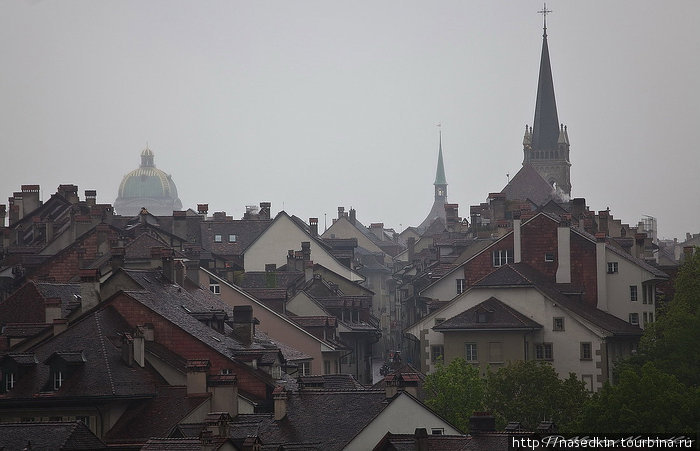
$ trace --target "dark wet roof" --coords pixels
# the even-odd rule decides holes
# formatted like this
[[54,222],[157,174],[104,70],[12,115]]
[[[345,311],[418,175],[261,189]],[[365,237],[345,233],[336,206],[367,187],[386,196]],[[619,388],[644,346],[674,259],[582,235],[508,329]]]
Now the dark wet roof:
[[[111,306],[94,312],[75,323],[67,330],[31,349],[39,363],[19,377],[15,387],[4,395],[4,402],[15,400],[25,402],[32,400],[74,398],[107,397],[125,397],[129,398],[150,397],[155,396],[155,386],[161,382],[159,377],[147,369],[136,366],[130,367],[121,359],[121,332],[132,330],[125,321]],[[53,356],[77,362],[59,390],[53,392],[50,378],[50,366],[43,363]]]
[[526,163],[523,166],[503,189],[501,193],[505,194],[508,200],[523,200],[528,199],[538,205],[544,205],[554,196],[554,190],[542,177],[532,165]]
[[[318,444],[318,449],[331,450],[340,450],[387,406],[384,390],[321,391],[304,390],[301,394],[288,393],[286,417],[277,422],[270,416],[253,416],[239,415],[232,424],[230,436],[235,439],[257,434],[264,445],[303,444]],[[322,427],[318,422],[322,418]]]
[[64,284],[41,282],[34,282],[38,290],[45,299],[52,298],[57,298],[61,299],[61,309],[62,317],[65,318],[74,310],[80,306],[80,301],[78,297],[80,294],[80,284]]
[[[440,331],[469,330],[480,330],[503,329],[522,330],[541,329],[543,326],[505,304],[496,298],[492,297],[451,318],[444,321],[432,329]],[[486,313],[484,322],[479,322],[479,313]]]
[[552,283],[544,279],[538,271],[524,263],[516,263],[502,266],[476,283],[474,288],[485,287],[510,286],[535,287],[546,296],[555,301],[572,312],[615,335],[641,335],[642,331],[638,326],[634,326],[623,320],[587,304],[570,298],[564,294]]
[[247,272],[236,278],[236,284],[244,289],[255,288],[266,288],[268,289],[281,288],[285,289],[295,284],[299,279],[304,277],[304,272],[298,271],[272,271],[270,272]]
[[[218,221],[213,219],[209,219],[201,223],[202,246],[207,249],[219,255],[241,255],[250,244],[257,239],[272,222],[272,220],[247,219]],[[221,235],[221,242],[215,242],[215,235]],[[229,239],[229,235],[235,235],[235,241],[230,243]]]
[[3,335],[10,338],[29,338],[34,337],[44,332],[53,327],[51,324],[39,323],[11,323],[3,326],[0,332]]
[[315,389],[316,390],[353,390],[364,389],[365,387],[361,384],[350,374],[329,374],[327,375],[319,375],[301,376],[297,378],[298,385],[301,390]]
[[0,423],[0,449],[7,450],[16,450],[29,449],[29,445],[34,450],[100,450],[107,449],[106,444],[93,434],[85,424],[77,422],[5,423]]
[[106,436],[105,440],[109,443],[144,443],[151,437],[161,437],[165,436],[194,409],[208,401],[210,394],[188,396],[186,386],[158,386],[157,391],[157,396],[151,399],[140,401],[129,409],[119,419]]

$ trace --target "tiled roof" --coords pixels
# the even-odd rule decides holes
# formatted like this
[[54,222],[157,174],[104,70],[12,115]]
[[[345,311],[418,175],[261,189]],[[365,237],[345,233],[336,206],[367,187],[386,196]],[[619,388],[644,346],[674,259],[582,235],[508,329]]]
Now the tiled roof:
[[194,409],[208,401],[210,394],[188,396],[186,386],[158,386],[157,391],[157,396],[151,399],[140,401],[123,415],[119,419],[106,436],[105,440],[110,444],[119,443],[144,443],[151,437],[161,437],[165,436]]
[[299,376],[298,380],[299,389],[303,389],[344,390],[353,390],[364,389],[365,387],[361,384],[350,374],[329,374],[327,375]]
[[335,327],[337,324],[337,318],[334,316],[290,316],[291,320],[303,327],[328,327],[326,326]]
[[[241,255],[250,244],[263,233],[272,222],[272,220],[253,220],[246,219],[242,220],[231,220],[221,221],[209,220],[201,222],[201,226],[202,247],[220,255],[228,256],[235,255]],[[236,242],[229,242],[229,235],[236,235]],[[215,242],[214,235],[221,235],[221,242]]]
[[384,390],[319,391],[305,391],[301,393],[287,393],[287,414],[281,421],[275,421],[269,416],[257,416],[250,418],[245,415],[239,415],[232,424],[230,435],[235,439],[257,434],[265,446],[293,444],[312,444],[319,447],[306,449],[340,450],[387,406]]
[[562,293],[554,284],[544,279],[538,271],[524,263],[518,263],[505,265],[488,275],[475,284],[475,287],[515,286],[530,287],[536,288],[546,296],[572,312],[615,335],[641,335],[642,331],[638,326],[634,326],[623,320],[587,304],[570,298]]
[[39,323],[12,323],[6,325],[1,328],[0,333],[5,336],[11,338],[29,338],[34,337],[44,332],[53,327],[51,324]]
[[243,288],[243,290],[249,294],[257,299],[262,300],[287,300],[287,292],[286,288]]
[[161,247],[170,247],[169,244],[151,235],[151,233],[143,232],[124,246],[124,255],[126,259],[151,259],[151,249]]
[[543,205],[554,196],[553,188],[542,177],[532,165],[528,164],[524,164],[523,166],[502,190],[501,193],[505,194],[508,200],[522,200],[529,199],[538,205]]
[[0,449],[7,450],[21,450],[25,449],[40,450],[103,450],[107,449],[106,445],[97,437],[81,422],[6,423],[0,423]]
[[[495,432],[491,433],[486,432],[476,435],[435,435],[429,434],[424,438],[427,450],[453,451],[481,451],[504,450],[511,449],[510,444],[511,435],[504,433]],[[393,434],[389,432],[384,437],[375,450],[412,451],[422,449],[419,445],[419,438],[414,434]]]
[[[65,331],[31,349],[39,363],[18,378],[14,388],[6,393],[0,401],[0,405],[16,402],[25,403],[47,399],[106,397],[124,397],[128,398],[151,397],[155,395],[155,386],[160,380],[157,375],[145,368],[127,366],[123,361],[121,355],[121,332],[131,330],[125,320],[110,306],[94,312],[75,323]],[[72,360],[83,355],[85,360],[68,375],[60,389],[56,391],[51,390],[50,367],[43,363],[53,356]]]
[[272,272],[246,272],[236,279],[236,284],[244,289],[255,288],[283,288],[285,289],[295,284],[299,279],[304,277],[304,273],[300,271],[274,271]]
[[[505,304],[494,297],[492,297],[451,318],[444,321],[432,329],[442,331],[469,330],[480,330],[503,329],[524,330],[541,329],[543,326]],[[478,322],[478,313],[481,312],[487,312],[486,318],[486,322]]]
[[80,296],[80,284],[61,284],[41,282],[34,282],[38,290],[45,299],[52,298],[61,298],[61,313],[63,318],[66,318],[74,310],[80,306],[80,302],[76,296]]

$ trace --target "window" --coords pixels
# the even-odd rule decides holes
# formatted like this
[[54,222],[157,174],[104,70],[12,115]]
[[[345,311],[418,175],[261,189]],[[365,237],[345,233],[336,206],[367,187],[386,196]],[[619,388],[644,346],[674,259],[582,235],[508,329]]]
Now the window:
[[642,289],[643,299],[643,304],[653,304],[654,292],[654,286],[650,284],[645,284],[647,285],[643,285]]
[[475,362],[478,360],[477,351],[477,344],[475,343],[466,343],[465,345],[466,361],[469,362]]
[[431,362],[434,364],[438,362],[438,361],[443,362],[444,360],[444,346],[442,345],[432,345],[431,348]]
[[62,385],[64,378],[62,372],[63,371],[55,371],[53,377],[53,389],[55,390],[59,390]]
[[222,235],[220,234],[215,234],[214,237],[214,242],[219,243],[223,242],[222,241]]
[[222,369],[221,370],[221,374],[224,375],[229,375],[233,374],[233,373],[232,369],[228,368],[224,368]]
[[555,257],[553,253],[546,253],[544,259],[545,262],[553,262],[555,261]]
[[324,374],[330,374],[331,372],[331,362],[328,360],[324,360]]
[[444,433],[444,428],[431,428],[431,435],[443,435]]
[[557,317],[553,318],[553,331],[563,331],[565,330],[564,325],[564,318],[562,317]]
[[654,322],[654,314],[653,312],[649,312],[649,323]]
[[502,342],[489,342],[489,362],[494,363],[503,363],[502,346]]
[[306,376],[311,374],[311,362],[300,362],[299,365],[299,374],[302,376]]
[[237,242],[237,235],[233,234],[229,234],[228,237],[228,241],[229,243],[233,243]]
[[635,302],[638,300],[638,292],[637,287],[636,285],[632,285],[628,288],[630,288],[630,301]]
[[583,360],[592,360],[592,343],[588,342],[581,342],[580,347],[580,359]]
[[14,388],[15,382],[15,374],[12,372],[6,372],[5,375],[5,392],[9,391]]
[[535,358],[538,360],[553,360],[553,350],[552,343],[542,343],[536,345],[536,354]]
[[209,288],[212,293],[219,295],[220,293],[220,285],[216,283],[209,285]]
[[629,323],[633,325],[639,325],[639,314],[637,313],[630,313],[629,316]]
[[581,377],[583,384],[584,382],[585,387],[589,392],[593,392],[593,375],[582,375]]
[[456,282],[456,294],[460,294],[464,292],[466,288],[466,279],[457,279]]
[[479,310],[476,314],[476,322],[479,323],[487,323],[489,319],[489,315],[487,311],[483,310]]
[[492,252],[493,260],[493,267],[499,267],[509,263],[513,263],[513,250],[496,250]]
[[608,262],[607,265],[607,273],[610,274],[618,273],[618,262]]

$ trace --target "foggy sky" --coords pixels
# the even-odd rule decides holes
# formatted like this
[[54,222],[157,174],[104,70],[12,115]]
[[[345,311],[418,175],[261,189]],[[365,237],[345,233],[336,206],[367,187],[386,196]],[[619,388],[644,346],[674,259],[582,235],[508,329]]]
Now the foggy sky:
[[[537,1],[253,1],[4,1],[0,2],[0,147],[2,154],[0,204],[23,184],[40,184],[44,201],[63,183],[76,183],[80,190],[97,189],[99,203],[114,203],[122,176],[138,166],[146,141],[154,152],[156,166],[172,175],[185,209],[209,202],[210,211],[224,211],[240,219],[246,205],[270,200],[274,215],[282,208],[305,219],[318,216],[322,230],[325,214],[329,225],[339,206],[354,207],[362,223],[382,222],[398,231],[422,221],[432,205],[438,140],[436,124],[441,122],[449,202],[460,204],[459,216],[469,216],[469,205],[484,202],[489,192],[499,192],[522,164],[522,140],[525,124],[532,125],[542,38],[541,2]],[[571,148],[572,197],[584,197],[594,211],[610,207],[613,216],[633,225],[644,215],[657,216],[660,237],[684,237],[686,232],[700,232],[700,162],[697,131],[700,120],[700,2],[694,0],[662,2],[646,0],[596,1],[549,1],[548,35],[559,120],[568,126]]]

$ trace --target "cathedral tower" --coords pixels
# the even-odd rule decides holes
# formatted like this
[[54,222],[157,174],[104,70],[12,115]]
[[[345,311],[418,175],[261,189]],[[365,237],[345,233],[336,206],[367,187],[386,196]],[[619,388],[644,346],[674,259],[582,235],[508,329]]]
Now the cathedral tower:
[[532,127],[525,126],[525,135],[523,141],[523,148],[524,156],[523,165],[529,164],[561,195],[570,196],[571,190],[570,175],[569,140],[566,126],[559,123],[556,105],[552,75],[547,39],[546,16],[547,12],[546,6],[541,12],[544,16],[544,30],[534,121]]

